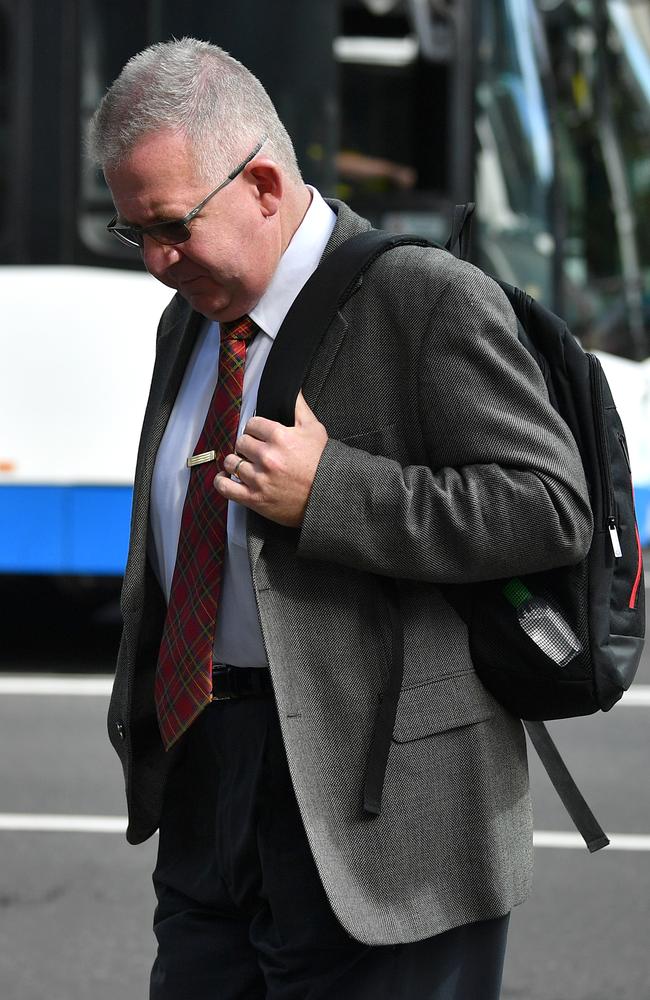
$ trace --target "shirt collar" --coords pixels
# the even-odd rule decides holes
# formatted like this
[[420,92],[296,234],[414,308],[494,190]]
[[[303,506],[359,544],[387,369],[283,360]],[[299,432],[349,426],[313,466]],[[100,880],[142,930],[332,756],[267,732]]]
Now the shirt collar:
[[334,228],[336,215],[314,187],[308,186],[312,196],[310,206],[281,259],[268,287],[250,314],[262,331],[274,340],[294,300],[317,267]]

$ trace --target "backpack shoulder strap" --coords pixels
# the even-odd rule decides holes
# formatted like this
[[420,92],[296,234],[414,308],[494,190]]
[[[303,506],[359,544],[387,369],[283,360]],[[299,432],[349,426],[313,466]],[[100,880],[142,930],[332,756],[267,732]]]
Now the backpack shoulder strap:
[[459,205],[455,205],[451,233],[445,247],[452,255],[466,261],[469,257],[471,242],[471,225],[475,207],[474,201]]
[[531,741],[557,793],[591,853],[595,852],[607,846],[611,842],[598,822],[575,783],[546,727],[543,722],[524,721],[524,725]]
[[349,297],[374,261],[386,251],[402,245],[432,246],[431,242],[419,236],[395,235],[379,230],[370,230],[352,237],[323,259],[309,279],[292,305],[277,335],[265,366],[258,393],[256,413],[292,426],[294,419],[295,400],[317,349],[338,310]]

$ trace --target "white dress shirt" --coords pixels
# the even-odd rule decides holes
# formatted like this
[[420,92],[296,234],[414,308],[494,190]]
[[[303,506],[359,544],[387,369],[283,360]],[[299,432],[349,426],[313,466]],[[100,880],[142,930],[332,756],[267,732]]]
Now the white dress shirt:
[[[198,336],[157,454],[152,481],[150,512],[151,528],[149,558],[168,602],[176,558],[182,512],[190,474],[185,462],[194,452],[215,387],[218,370],[220,335],[218,323],[206,319]],[[336,216],[314,188],[310,188],[312,199],[306,215],[283,255],[266,291],[249,315],[261,328],[247,351],[238,435],[254,413],[261,376],[276,335],[294,300],[317,266],[334,227]],[[249,667],[268,667],[252,584],[246,540],[247,509],[235,502],[228,502],[226,553],[214,646],[214,661]]]

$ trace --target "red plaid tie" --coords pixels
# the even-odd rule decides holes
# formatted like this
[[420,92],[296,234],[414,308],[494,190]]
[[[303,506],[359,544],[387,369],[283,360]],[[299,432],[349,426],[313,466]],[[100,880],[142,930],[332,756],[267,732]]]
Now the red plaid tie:
[[234,450],[240,413],[247,343],[259,329],[247,315],[239,320],[222,325],[217,383],[194,454],[215,450],[216,465],[211,461],[191,467],[190,478],[182,515],[177,555],[155,679],[155,699],[160,730],[165,749],[169,749],[212,699],[212,657],[216,618],[221,586],[227,523],[227,502],[215,489],[213,483],[216,469],[222,468],[224,457]]

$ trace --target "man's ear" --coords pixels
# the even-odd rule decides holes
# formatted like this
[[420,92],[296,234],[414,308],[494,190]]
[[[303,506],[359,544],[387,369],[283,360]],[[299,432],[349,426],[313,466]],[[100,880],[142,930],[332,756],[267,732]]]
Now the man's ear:
[[281,170],[273,160],[266,158],[256,158],[256,160],[247,166],[244,171],[245,177],[255,198],[259,201],[260,208],[264,217],[270,217],[278,211],[284,190],[284,185]]

